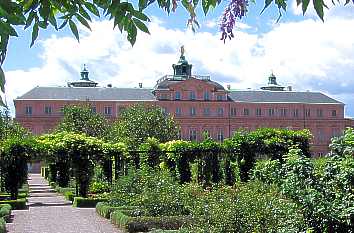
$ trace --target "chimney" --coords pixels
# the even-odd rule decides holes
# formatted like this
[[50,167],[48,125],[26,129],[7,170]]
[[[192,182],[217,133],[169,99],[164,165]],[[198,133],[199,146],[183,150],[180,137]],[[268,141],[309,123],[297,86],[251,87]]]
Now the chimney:
[[142,88],[142,85],[144,84],[140,83],[139,84],[139,88]]
[[287,87],[288,91],[292,91],[292,86],[289,86]]
[[112,88],[112,84],[107,84],[108,89],[109,88]]
[[228,91],[229,90],[231,89],[231,85],[229,83],[227,86]]

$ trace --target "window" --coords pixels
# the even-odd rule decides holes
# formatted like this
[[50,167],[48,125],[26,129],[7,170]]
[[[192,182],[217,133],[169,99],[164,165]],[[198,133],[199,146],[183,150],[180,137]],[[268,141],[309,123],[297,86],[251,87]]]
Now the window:
[[261,108],[257,108],[256,111],[256,116],[261,116],[262,115],[262,111]]
[[222,101],[224,99],[223,96],[224,95],[217,95],[217,101]]
[[245,108],[244,110],[244,114],[242,115],[246,116],[249,116],[250,114],[250,112],[248,108]]
[[298,109],[294,109],[293,114],[294,117],[297,118],[299,117],[299,110]]
[[231,108],[231,116],[236,116],[237,113],[236,108]]
[[317,117],[323,117],[323,113],[322,109],[317,109]]
[[46,112],[44,113],[50,115],[52,112],[52,107],[50,106],[45,106],[44,112]]
[[97,113],[97,111],[96,106],[92,106],[91,109],[92,114],[93,113]]
[[305,111],[305,115],[306,117],[310,117],[311,113],[310,109],[306,109]]
[[273,108],[269,108],[271,109],[268,109],[268,116],[274,116],[275,112]]
[[175,100],[180,100],[181,98],[181,93],[178,91],[176,91],[175,94]]
[[336,110],[332,110],[331,112],[331,116],[334,117],[338,116],[337,115],[337,114]]
[[217,115],[219,116],[223,116],[224,114],[224,109],[222,108],[218,108],[217,111]]
[[196,141],[197,139],[197,131],[194,129],[190,129],[189,133],[189,137],[190,141]]
[[175,113],[176,116],[181,116],[182,115],[182,111],[180,107],[177,107]]
[[224,140],[224,133],[222,129],[220,129],[218,130],[217,139],[220,143],[221,142]]
[[340,130],[337,128],[332,128],[332,137],[336,137],[340,136]]
[[195,92],[194,91],[190,91],[189,95],[190,93],[189,98],[191,100],[195,100],[196,99]]
[[182,134],[180,128],[177,132],[177,139],[180,139],[178,140],[182,139]]
[[190,116],[195,116],[196,115],[196,111],[195,107],[191,107],[190,110]]
[[165,107],[163,107],[162,110],[161,110],[164,115],[167,115],[168,113],[168,109]]
[[323,157],[324,155],[324,153],[323,152],[319,152],[318,155],[319,157]]
[[104,109],[104,114],[107,115],[112,115],[112,107],[110,106],[105,106]]
[[210,108],[204,108],[203,111],[203,115],[205,116],[209,116],[210,114]]
[[318,140],[320,142],[324,142],[325,140],[324,130],[323,129],[319,129],[317,130]]
[[32,115],[32,106],[26,106],[25,111],[26,115]]
[[281,108],[280,111],[280,116],[282,117],[286,117],[287,115],[287,109],[283,108]]
[[204,100],[208,101],[209,100],[210,100],[209,92],[207,91],[205,91],[204,94]]

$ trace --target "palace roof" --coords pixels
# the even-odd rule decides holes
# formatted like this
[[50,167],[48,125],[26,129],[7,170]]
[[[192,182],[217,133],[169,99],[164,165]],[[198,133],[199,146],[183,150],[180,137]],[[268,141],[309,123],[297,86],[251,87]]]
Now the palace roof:
[[[152,101],[157,100],[153,94],[153,89],[138,88],[92,87],[36,87],[31,90],[20,97],[16,100],[76,100],[83,101],[87,100],[96,101]],[[325,104],[344,104],[320,92],[275,91],[254,90],[240,91],[234,91],[229,91],[229,100],[237,102],[264,103],[294,103]]]

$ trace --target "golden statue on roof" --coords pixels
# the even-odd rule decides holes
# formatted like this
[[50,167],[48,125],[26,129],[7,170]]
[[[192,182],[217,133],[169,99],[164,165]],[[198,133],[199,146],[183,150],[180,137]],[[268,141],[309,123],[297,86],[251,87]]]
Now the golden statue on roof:
[[183,44],[180,49],[181,55],[182,56],[184,56],[185,51],[184,46]]

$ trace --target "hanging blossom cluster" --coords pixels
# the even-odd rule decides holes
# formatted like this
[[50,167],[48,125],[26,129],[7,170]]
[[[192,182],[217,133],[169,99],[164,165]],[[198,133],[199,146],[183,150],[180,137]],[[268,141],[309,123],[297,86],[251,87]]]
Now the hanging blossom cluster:
[[225,9],[223,14],[222,15],[220,24],[220,28],[222,35],[221,40],[225,41],[228,37],[230,39],[234,37],[233,30],[234,27],[237,19],[241,19],[246,13],[247,12],[248,0],[231,0],[229,4]]

